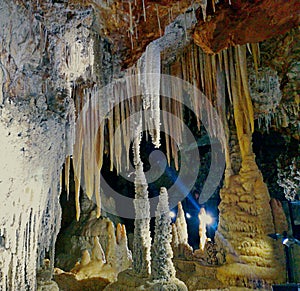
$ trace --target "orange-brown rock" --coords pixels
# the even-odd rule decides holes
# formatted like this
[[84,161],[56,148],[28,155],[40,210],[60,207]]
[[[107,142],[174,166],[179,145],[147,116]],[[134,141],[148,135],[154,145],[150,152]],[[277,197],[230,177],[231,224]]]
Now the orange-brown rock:
[[216,12],[209,13],[209,6],[207,21],[203,22],[200,10],[198,14],[199,21],[194,32],[194,42],[198,45],[207,53],[216,53],[232,45],[260,42],[274,36],[285,33],[300,23],[300,2],[296,0],[287,1],[285,0],[272,1],[268,0],[259,1],[239,0],[232,0],[230,6],[227,2],[216,6]]

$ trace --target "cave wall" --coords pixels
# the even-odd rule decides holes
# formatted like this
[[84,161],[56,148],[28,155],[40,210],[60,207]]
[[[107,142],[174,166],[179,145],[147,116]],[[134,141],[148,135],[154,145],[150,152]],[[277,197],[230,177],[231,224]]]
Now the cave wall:
[[1,156],[1,176],[0,180],[1,198],[0,231],[1,235],[0,258],[0,290],[36,290],[36,270],[42,265],[45,258],[50,259],[52,268],[54,259],[54,244],[60,228],[61,212],[59,202],[59,196],[61,189],[60,175],[65,156],[72,148],[71,128],[74,112],[71,99],[61,98],[63,80],[58,83],[59,77],[54,71],[54,65],[51,61],[51,53],[47,53],[48,37],[46,31],[39,21],[26,9],[22,5],[8,1],[1,1],[0,18],[0,40],[1,95],[0,106]]

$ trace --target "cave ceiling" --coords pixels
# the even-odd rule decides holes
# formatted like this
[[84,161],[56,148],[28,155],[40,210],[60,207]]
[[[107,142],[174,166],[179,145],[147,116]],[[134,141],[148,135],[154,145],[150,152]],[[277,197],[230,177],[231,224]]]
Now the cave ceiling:
[[[33,8],[35,17],[45,18],[52,15],[55,5],[64,5],[68,14],[68,19],[72,19],[74,10],[91,7],[96,11],[93,27],[95,33],[106,39],[111,44],[112,52],[118,55],[123,68],[129,67],[137,61],[149,43],[163,35],[165,27],[169,24],[180,14],[185,12],[189,9],[194,9],[197,18],[197,22],[191,33],[195,43],[202,48],[204,52],[211,54],[217,53],[231,45],[259,42],[284,33],[300,24],[300,4],[298,0],[280,0],[276,1],[268,0],[229,0],[224,1],[186,0],[177,1],[171,0],[162,0],[158,1],[142,0],[127,1],[119,0],[114,1],[86,0],[80,1],[76,0],[66,1],[62,0],[42,1],[31,1],[17,0],[22,5]],[[203,6],[207,2],[205,21],[203,19]]]

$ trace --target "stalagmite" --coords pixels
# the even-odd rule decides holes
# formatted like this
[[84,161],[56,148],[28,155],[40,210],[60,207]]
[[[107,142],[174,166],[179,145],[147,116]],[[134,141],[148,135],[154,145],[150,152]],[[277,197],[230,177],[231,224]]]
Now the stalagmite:
[[108,224],[107,230],[108,232],[108,242],[107,246],[106,255],[107,265],[108,263],[111,267],[116,268],[117,266],[117,260],[116,251],[117,245],[115,229],[113,222],[109,221]]
[[[226,170],[225,184],[220,192],[221,202],[219,206],[220,214],[218,229],[215,238],[216,244],[225,248],[226,252],[226,260],[229,265],[218,268],[217,278],[226,285],[240,285],[239,278],[243,278],[243,286],[253,288],[262,283],[267,285],[271,282],[281,282],[283,273],[279,270],[282,262],[282,251],[276,243],[266,235],[275,231],[269,202],[270,199],[267,188],[263,181],[262,176],[256,165],[251,142],[253,126],[253,109],[249,94],[245,47],[233,48],[223,52],[225,72],[229,71],[230,79],[226,79],[227,86],[231,91],[234,115],[234,121],[236,126],[237,138],[233,136],[234,130],[229,131],[233,135],[229,138],[239,142],[240,153],[235,152],[238,148],[231,149],[230,155],[231,163],[237,154],[241,155],[242,160],[240,169],[236,175]],[[258,278],[253,280],[253,275]]]
[[169,211],[168,194],[166,188],[161,188],[160,191],[159,201],[156,212],[155,231],[155,235],[153,244],[152,248],[151,273],[151,278],[154,280],[158,280],[169,281],[175,277],[175,269],[172,260],[173,254],[171,246],[171,220],[169,215]]
[[92,252],[91,250],[91,260],[95,260],[101,262],[102,262],[103,265],[106,261],[104,252],[97,236],[94,237]]
[[274,223],[275,231],[275,233],[279,234],[283,234],[284,232],[288,232],[289,227],[288,226],[288,222],[281,203],[280,201],[274,198],[271,198],[270,204],[271,206]]
[[140,147],[142,128],[142,118],[141,114],[137,125],[136,132],[136,136],[133,143],[133,148],[135,171],[135,198],[134,202],[135,214],[134,230],[133,251],[133,269],[134,273],[142,277],[148,277],[151,272],[151,267],[150,263],[151,253],[150,255],[151,250],[150,223],[150,206],[148,196],[147,183],[143,169],[143,164],[140,157]]
[[201,208],[198,217],[199,215],[199,222],[200,220],[199,227],[199,231],[200,243],[199,247],[203,252],[206,242],[207,242],[206,229],[207,224],[209,224],[213,221],[211,221],[211,217],[206,214],[205,208]]
[[176,219],[175,223],[172,224],[172,246],[174,257],[183,257],[188,259],[192,258],[193,251],[192,247],[188,244],[188,233],[184,210],[183,210],[181,202],[178,202],[178,210]]
[[183,210],[181,202],[178,202],[178,210],[176,219],[175,224],[177,229],[178,241],[179,244],[184,244],[182,245],[188,244],[188,239],[187,224],[186,222],[184,210]]
[[122,271],[127,269],[132,266],[132,256],[131,252],[128,248],[128,244],[126,230],[125,225],[118,224],[117,227],[116,234],[117,248],[116,253],[118,260],[117,264],[118,268],[118,271]]

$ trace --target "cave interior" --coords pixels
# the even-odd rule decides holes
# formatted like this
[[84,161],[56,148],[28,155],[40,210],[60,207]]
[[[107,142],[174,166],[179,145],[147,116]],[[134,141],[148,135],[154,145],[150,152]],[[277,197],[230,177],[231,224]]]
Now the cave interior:
[[299,290],[300,286],[300,121],[299,117],[300,95],[300,4],[298,0],[168,0],[12,0],[0,0],[0,162],[0,290],[75,290],[150,290]]

